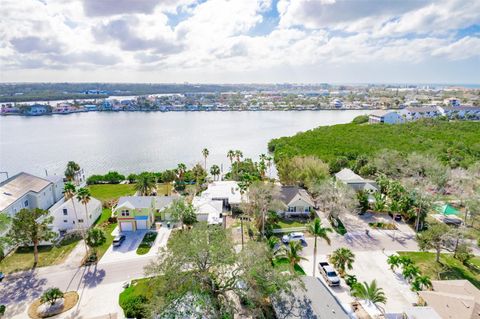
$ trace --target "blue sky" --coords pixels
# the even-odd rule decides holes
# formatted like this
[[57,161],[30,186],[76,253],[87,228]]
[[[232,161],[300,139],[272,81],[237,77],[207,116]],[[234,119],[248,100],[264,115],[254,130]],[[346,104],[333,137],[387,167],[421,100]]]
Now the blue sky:
[[2,0],[0,28],[0,49],[1,81],[96,81],[129,82],[267,83],[283,82],[310,83],[379,83],[384,82],[407,83],[480,83],[480,0],[199,0],[70,0]]

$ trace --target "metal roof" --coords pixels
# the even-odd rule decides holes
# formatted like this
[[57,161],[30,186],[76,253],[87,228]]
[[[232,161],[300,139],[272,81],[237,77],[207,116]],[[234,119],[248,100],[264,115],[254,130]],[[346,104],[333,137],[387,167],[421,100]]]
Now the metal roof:
[[0,184],[0,211],[4,210],[20,198],[26,194],[30,192],[40,193],[40,192],[52,183],[46,179],[42,178],[23,172],[13,176]]

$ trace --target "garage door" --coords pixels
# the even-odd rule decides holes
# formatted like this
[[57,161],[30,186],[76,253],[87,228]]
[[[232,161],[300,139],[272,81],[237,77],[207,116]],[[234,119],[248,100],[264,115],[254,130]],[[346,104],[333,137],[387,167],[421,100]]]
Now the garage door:
[[136,223],[137,229],[147,229],[147,221],[145,220],[137,220]]
[[131,222],[121,222],[121,230],[124,231],[133,231],[133,223]]

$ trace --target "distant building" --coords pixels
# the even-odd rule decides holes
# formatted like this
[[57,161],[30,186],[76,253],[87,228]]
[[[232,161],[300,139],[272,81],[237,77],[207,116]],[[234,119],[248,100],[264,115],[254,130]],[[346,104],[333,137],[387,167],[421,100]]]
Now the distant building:
[[367,179],[365,179],[360,176],[356,174],[351,170],[346,167],[339,172],[335,174],[335,179],[340,182],[350,187],[356,191],[367,191],[372,192],[379,191],[375,181]]
[[423,118],[432,118],[438,116],[440,113],[437,107],[431,106],[427,106],[423,107],[407,107],[399,111],[399,114],[407,120],[415,120]]
[[49,113],[49,106],[47,105],[37,104],[33,104],[26,109],[25,114],[27,115],[34,116],[43,115]]
[[332,106],[336,108],[342,108],[343,106],[343,102],[339,99],[335,99],[333,100],[332,100],[331,104],[330,102],[331,106]]
[[88,104],[83,106],[85,111],[97,111],[98,109],[97,105],[93,104]]
[[404,122],[404,118],[397,113],[398,112],[392,111],[383,110],[379,110],[374,112],[369,115],[369,123],[378,123],[395,124]]
[[452,98],[447,98],[443,101],[445,105],[454,107],[458,107],[461,106],[461,101],[459,99],[451,97]]
[[20,113],[20,109],[17,107],[11,104],[2,104],[1,106],[0,113],[1,115],[5,115],[18,114]]

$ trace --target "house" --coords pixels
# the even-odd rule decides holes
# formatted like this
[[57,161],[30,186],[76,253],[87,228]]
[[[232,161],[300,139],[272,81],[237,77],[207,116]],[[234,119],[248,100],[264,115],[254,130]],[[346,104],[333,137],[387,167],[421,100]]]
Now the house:
[[97,111],[98,109],[97,105],[93,104],[87,104],[83,106],[85,111],[89,112],[92,111]]
[[216,181],[209,184],[206,190],[202,192],[201,197],[210,199],[211,200],[218,200],[222,202],[224,210],[229,210],[233,207],[238,207],[242,201],[243,196],[240,191],[240,187],[236,181]]
[[279,199],[282,203],[284,207],[283,209],[276,211],[279,215],[288,217],[293,216],[309,216],[311,211],[315,206],[314,202],[310,195],[303,189],[299,187],[295,186],[282,186],[279,190]]
[[[159,213],[171,204],[178,196],[125,196],[120,198],[117,205],[112,210],[112,212],[117,218],[119,226],[121,232],[126,231],[135,231],[141,229],[149,229],[153,226],[155,218],[155,213]],[[163,216],[163,219],[169,220],[170,216]]]
[[301,279],[304,285],[295,285],[292,289],[292,293],[288,294],[284,293],[279,296],[274,298],[272,302],[273,308],[277,318],[285,318],[308,319],[316,318],[320,319],[346,319],[351,318],[345,308],[332,293],[328,287],[319,278],[308,276],[302,276]]
[[19,211],[24,208],[31,209],[38,208],[47,210],[63,197],[63,191],[64,185],[63,178],[56,176],[42,178],[23,172],[22,172],[0,183],[0,212],[5,213],[12,217]]
[[438,107],[440,114],[446,116],[449,118],[465,118],[480,119],[480,107],[468,106],[455,106],[457,107],[449,106],[440,106]]
[[407,107],[399,111],[400,115],[406,119],[407,120],[416,120],[422,118],[432,118],[438,116],[440,113],[437,107],[431,106],[425,106],[423,107]]
[[404,122],[404,119],[398,113],[394,111],[383,110],[379,110],[374,112],[369,115],[369,123],[378,123],[395,124]]
[[461,101],[459,99],[452,97],[450,98],[448,98],[444,99],[443,103],[448,106],[454,107],[458,107],[461,106]]
[[335,174],[335,179],[340,182],[352,188],[356,191],[363,191],[374,192],[379,191],[375,181],[367,179],[365,179],[360,176],[356,174],[351,170],[346,167],[339,172]]
[[434,309],[434,310],[441,318],[446,319],[454,318],[457,319],[478,319],[480,316],[480,290],[467,280],[442,280],[438,281],[432,281],[432,291],[420,291],[419,296],[421,300],[427,306]]
[[92,196],[86,206],[75,198],[73,198],[67,201],[63,198],[54,205],[49,210],[51,216],[54,216],[53,225],[53,230],[62,234],[77,230],[84,230],[90,228],[102,213],[102,202]]
[[197,217],[197,221],[202,222],[206,222],[211,225],[218,225],[223,223],[223,212],[224,206],[222,200],[213,200],[209,198],[197,196],[193,199],[192,204],[195,210]]
[[2,104],[1,106],[0,113],[1,115],[5,115],[18,114],[20,113],[20,109],[17,107],[11,104]]

